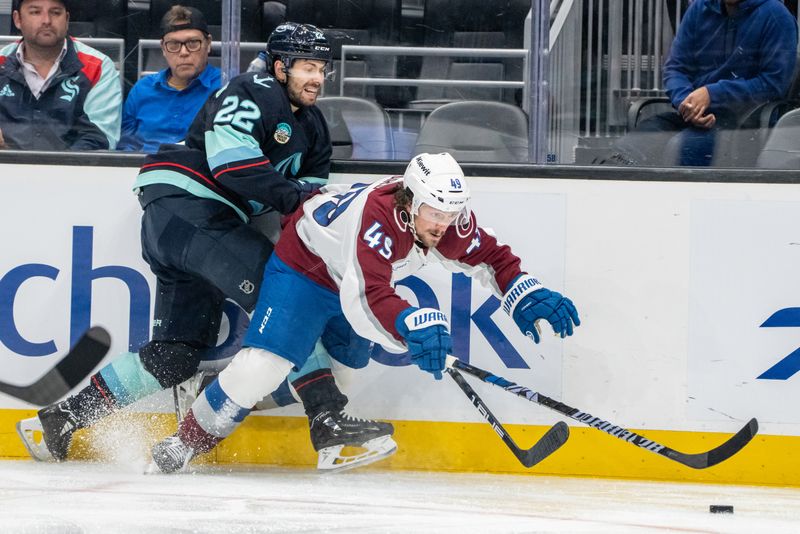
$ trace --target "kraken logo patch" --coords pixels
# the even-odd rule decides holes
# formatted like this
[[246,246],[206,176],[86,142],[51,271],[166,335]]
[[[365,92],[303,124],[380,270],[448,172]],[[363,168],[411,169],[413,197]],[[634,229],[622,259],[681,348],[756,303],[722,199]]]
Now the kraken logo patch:
[[250,294],[254,292],[255,286],[252,282],[248,280],[245,280],[239,285],[239,289],[244,293],[249,295]]
[[286,144],[289,140],[291,136],[292,132],[291,126],[286,123],[279,123],[273,136],[276,141],[281,144]]

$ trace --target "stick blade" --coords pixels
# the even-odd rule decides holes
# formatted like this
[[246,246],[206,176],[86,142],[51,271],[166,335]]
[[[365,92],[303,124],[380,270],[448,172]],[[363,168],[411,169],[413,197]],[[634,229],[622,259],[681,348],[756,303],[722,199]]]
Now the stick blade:
[[530,468],[542,461],[565,444],[569,437],[569,428],[567,424],[560,420],[546,432],[531,448],[526,451],[518,458],[525,467]]
[[703,453],[689,454],[679,452],[672,449],[666,449],[660,453],[691,468],[698,469],[705,469],[716,465],[728,459],[737,453],[749,443],[758,432],[758,423],[756,418],[753,418],[734,435],[722,444],[715,448]]
[[96,326],[89,329],[68,352],[59,363],[30,385],[22,386],[0,382],[0,392],[17,398],[34,405],[45,406],[57,401],[67,394],[85,378],[100,363],[107,353],[110,347],[110,335],[104,328]]

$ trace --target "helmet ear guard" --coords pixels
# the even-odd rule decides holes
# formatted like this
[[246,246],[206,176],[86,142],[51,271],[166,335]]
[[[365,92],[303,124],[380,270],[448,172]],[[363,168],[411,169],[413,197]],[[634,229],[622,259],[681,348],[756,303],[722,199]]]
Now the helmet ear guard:
[[425,204],[442,212],[459,214],[453,220],[454,224],[469,220],[470,212],[469,206],[470,196],[470,191],[462,170],[450,153],[436,154],[423,153],[414,157],[409,164],[403,176],[403,185],[413,193],[411,212],[413,216],[419,215],[420,205]]
[[323,61],[329,65],[332,58],[332,50],[329,42],[322,31],[313,25],[288,22],[278,26],[268,38],[266,50],[268,58],[268,71],[274,75],[274,62],[280,60],[284,65],[289,70],[296,59],[305,59]]

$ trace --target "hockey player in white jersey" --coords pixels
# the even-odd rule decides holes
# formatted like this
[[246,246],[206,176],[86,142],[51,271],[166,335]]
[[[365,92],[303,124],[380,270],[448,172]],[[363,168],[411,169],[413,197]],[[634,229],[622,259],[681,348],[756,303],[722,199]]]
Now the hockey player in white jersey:
[[[315,342],[329,321],[348,321],[356,333],[396,353],[409,352],[413,363],[440,379],[452,347],[448,319],[439,309],[414,307],[395,292],[394,284],[431,262],[438,262],[477,278],[503,300],[502,306],[526,335],[539,343],[538,320],[547,320],[556,334],[566,338],[581,321],[571,300],[543,287],[535,278],[520,269],[520,259],[479,226],[475,214],[470,211],[470,190],[458,163],[448,154],[421,154],[413,158],[402,177],[390,177],[371,184],[327,185],[292,215],[264,272],[270,283],[262,286],[254,315],[241,350],[226,369],[197,398],[175,434],[153,446],[153,462],[163,473],[182,470],[195,455],[209,451],[236,428],[257,401],[276,388],[294,367],[301,367],[313,350]],[[374,454],[389,454],[377,443],[371,444]],[[366,362],[341,362],[358,368]]]

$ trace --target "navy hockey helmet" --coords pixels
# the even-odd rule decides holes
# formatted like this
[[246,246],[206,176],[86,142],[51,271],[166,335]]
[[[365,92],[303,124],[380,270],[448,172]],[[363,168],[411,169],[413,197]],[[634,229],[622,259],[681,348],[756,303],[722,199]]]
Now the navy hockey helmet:
[[287,22],[278,26],[271,34],[268,39],[266,50],[268,58],[268,71],[274,75],[274,64],[275,60],[281,60],[287,68],[291,68],[293,61],[297,59],[307,59],[323,61],[330,64],[332,56],[331,46],[323,32],[313,25]]

